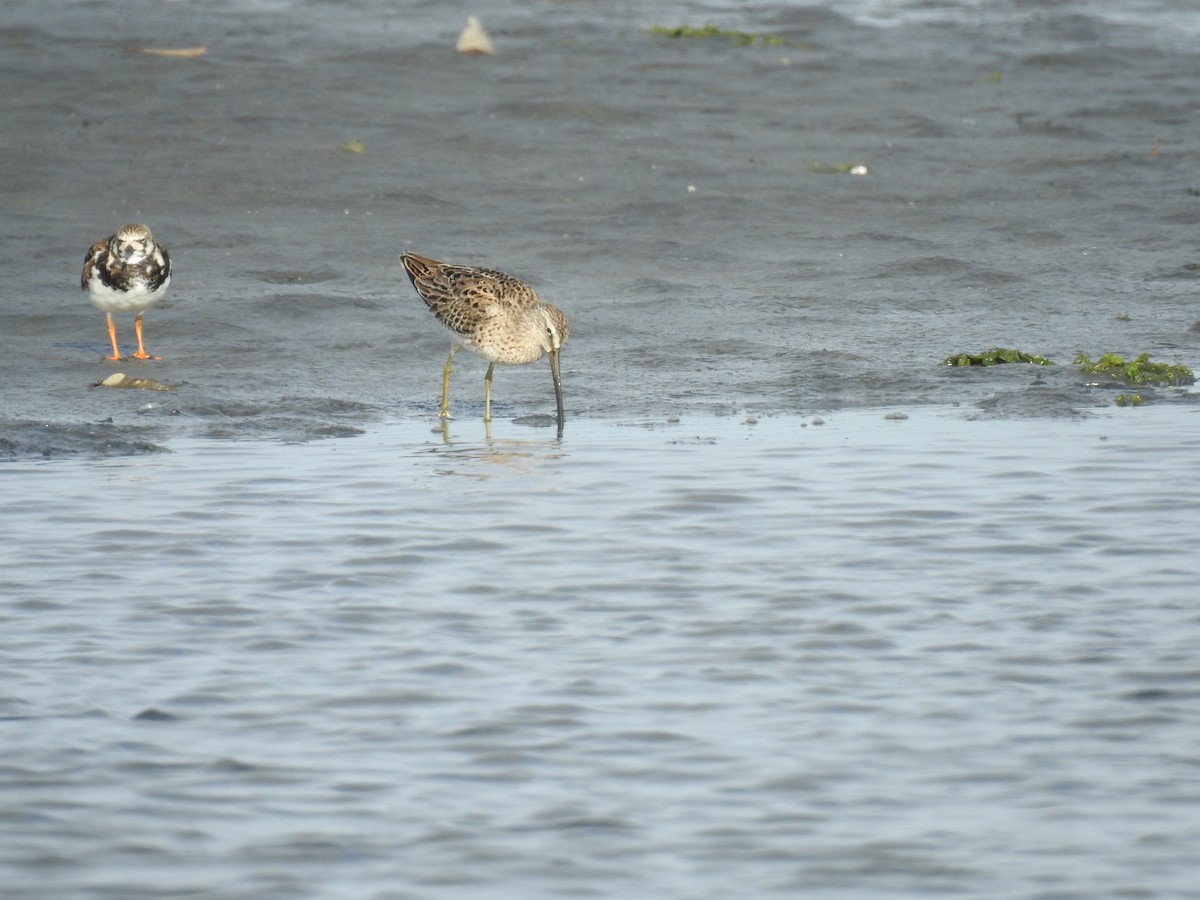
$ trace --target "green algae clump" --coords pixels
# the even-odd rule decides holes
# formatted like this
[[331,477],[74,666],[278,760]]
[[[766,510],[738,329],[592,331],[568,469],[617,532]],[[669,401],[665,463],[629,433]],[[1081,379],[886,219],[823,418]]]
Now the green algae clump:
[[1134,360],[1128,361],[1120,355],[1107,352],[1094,362],[1083,353],[1078,353],[1074,363],[1080,366],[1085,374],[1103,376],[1132,385],[1148,385],[1171,386],[1192,384],[1195,380],[1193,372],[1187,367],[1181,364],[1172,364],[1150,361],[1148,353],[1143,353]]
[[725,39],[736,46],[748,46],[759,43],[781,47],[787,43],[782,37],[767,35],[762,36],[751,33],[720,29],[710,23],[700,27],[683,25],[672,27],[655,24],[647,30],[652,34],[678,39],[683,38],[695,39],[718,38]]
[[1015,349],[1001,348],[994,348],[977,354],[961,353],[950,356],[942,361],[942,365],[958,367],[973,366],[989,366],[1010,363],[1021,363],[1044,366],[1053,365],[1051,361],[1043,357]]

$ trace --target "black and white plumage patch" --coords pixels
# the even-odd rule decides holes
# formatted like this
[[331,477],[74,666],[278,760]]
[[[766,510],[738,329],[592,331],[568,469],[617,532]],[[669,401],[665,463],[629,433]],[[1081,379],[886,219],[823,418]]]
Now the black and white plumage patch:
[[105,313],[140,313],[163,297],[171,279],[171,262],[166,246],[156,243],[149,228],[139,224],[128,224],[108,238],[95,242],[86,256],[81,279],[81,288],[89,291],[93,304]]

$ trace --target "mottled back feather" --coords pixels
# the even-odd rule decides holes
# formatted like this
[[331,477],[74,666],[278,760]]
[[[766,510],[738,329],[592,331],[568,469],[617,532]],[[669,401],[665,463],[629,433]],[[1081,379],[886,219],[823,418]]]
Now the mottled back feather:
[[416,290],[437,319],[466,346],[492,361],[512,365],[526,364],[537,360],[546,352],[557,352],[568,335],[565,317],[557,307],[542,302],[534,290],[520,279],[493,269],[447,264],[406,252],[402,258],[405,269]]
[[[152,293],[166,286],[171,276],[171,263],[167,248],[155,242],[149,229],[142,225],[132,224],[124,226],[108,238],[95,242],[87,254],[81,277],[81,288],[86,290],[91,287],[90,281],[93,276],[97,277],[101,285],[113,291],[129,291],[140,288]],[[127,262],[127,254],[135,250],[146,255],[138,262]]]
[[532,288],[521,280],[502,272],[490,269],[446,264],[407,252],[403,257],[404,266],[415,288],[439,322],[464,339],[471,338],[485,319],[532,308],[541,302]]

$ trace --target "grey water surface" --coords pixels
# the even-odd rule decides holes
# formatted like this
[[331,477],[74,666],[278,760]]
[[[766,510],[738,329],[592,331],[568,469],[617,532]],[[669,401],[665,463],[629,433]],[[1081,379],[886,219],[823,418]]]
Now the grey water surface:
[[[1198,394],[1190,386],[1129,388],[1083,375],[1073,358],[1112,352],[1198,366],[1200,151],[1195,144],[1200,18],[1168,3],[841,3],[421,2],[12,0],[0,11],[0,229],[0,807],[0,897],[218,897],[1195,897],[1200,824]],[[452,423],[435,421],[447,341],[398,264],[403,250],[516,273],[567,314],[564,435],[549,427],[554,401],[546,363],[496,371],[491,429],[481,423],[485,361],[460,353],[451,389]],[[176,274],[165,301],[145,316],[149,362],[107,362],[104,323],[77,285],[86,248],[127,221],[144,221],[171,250]],[[1055,365],[951,369],[941,359],[1001,345],[1047,356]],[[498,49],[494,58],[459,57],[452,44],[468,13],[481,17]],[[670,39],[650,26],[710,23],[772,40]],[[114,372],[163,383],[169,392],[95,387]],[[148,56],[137,49],[202,47],[196,58]]]
[[978,422],[938,407],[900,421],[848,410],[817,426],[794,418],[579,425],[576,439],[444,439],[413,423],[382,426],[355,440],[279,445],[191,439],[176,453],[105,460],[15,463],[0,471],[7,554],[3,590],[3,867],[11,896],[361,897],[1190,896],[1200,821],[1195,531],[1196,484],[1160,476],[1195,465],[1200,412],[1165,406],[1138,413],[1145,436],[1131,435],[1126,412],[1077,420]]

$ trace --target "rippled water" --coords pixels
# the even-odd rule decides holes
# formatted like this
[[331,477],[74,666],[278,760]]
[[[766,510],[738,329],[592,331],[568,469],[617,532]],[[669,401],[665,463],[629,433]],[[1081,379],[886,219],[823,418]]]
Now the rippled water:
[[408,419],[384,423],[356,438],[301,444],[192,439],[154,456],[13,463],[0,468],[1,863],[7,896],[395,897],[1047,896],[1191,895],[1200,825],[1197,767],[1200,622],[1195,602],[1200,410],[1174,405],[1044,421],[978,421],[953,408],[929,408],[897,421],[876,410],[826,416],[575,423],[562,443],[546,430],[453,422],[444,436]]

